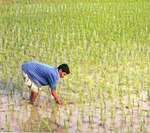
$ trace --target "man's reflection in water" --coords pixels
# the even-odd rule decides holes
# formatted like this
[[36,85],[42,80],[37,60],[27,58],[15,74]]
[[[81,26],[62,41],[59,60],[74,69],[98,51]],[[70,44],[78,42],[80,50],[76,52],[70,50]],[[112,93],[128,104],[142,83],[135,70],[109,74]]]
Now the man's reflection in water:
[[[51,107],[49,111],[50,112],[45,112],[45,109],[38,107],[35,106],[31,106],[31,109],[30,116],[26,122],[24,123],[22,123],[23,131],[26,132],[54,132],[63,133],[64,131],[63,127],[62,127],[57,123],[57,119],[59,111],[59,109],[58,105]],[[26,117],[25,115],[24,117]]]

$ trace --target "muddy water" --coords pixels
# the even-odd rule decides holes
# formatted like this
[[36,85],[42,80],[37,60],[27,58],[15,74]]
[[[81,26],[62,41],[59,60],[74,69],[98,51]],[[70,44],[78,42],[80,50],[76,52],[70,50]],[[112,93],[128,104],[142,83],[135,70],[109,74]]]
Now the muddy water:
[[[71,103],[61,107],[55,104],[54,100],[49,101],[47,94],[42,93],[38,99],[35,106],[30,104],[28,98],[28,94],[23,95],[17,91],[13,94],[7,93],[1,90],[0,95],[0,132],[56,132],[60,133],[67,132],[74,133],[79,132],[88,133],[95,132],[93,133],[104,132],[145,132],[150,132],[150,104],[146,98],[142,100],[135,98],[134,102],[134,106],[130,107],[126,104],[121,104],[119,100],[114,101],[106,100],[105,104],[99,103],[98,102],[85,104],[83,105],[75,104]],[[128,102],[128,98],[124,96],[124,101]]]

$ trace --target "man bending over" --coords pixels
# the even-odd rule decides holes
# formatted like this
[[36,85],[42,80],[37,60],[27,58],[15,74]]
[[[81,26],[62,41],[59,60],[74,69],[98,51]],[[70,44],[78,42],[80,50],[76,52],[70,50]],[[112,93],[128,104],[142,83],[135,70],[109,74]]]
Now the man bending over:
[[70,72],[69,68],[67,64],[62,64],[57,67],[54,67],[47,64],[41,63],[37,61],[30,61],[23,64],[22,65],[22,70],[23,76],[25,83],[31,91],[31,93],[30,100],[33,105],[36,99],[39,94],[39,90],[40,91],[42,86],[44,86],[48,85],[49,87],[49,91],[52,95],[57,103],[61,105],[63,105],[63,101],[62,100],[58,95],[56,91],[56,86],[60,78],[64,78],[64,76],[70,73]]

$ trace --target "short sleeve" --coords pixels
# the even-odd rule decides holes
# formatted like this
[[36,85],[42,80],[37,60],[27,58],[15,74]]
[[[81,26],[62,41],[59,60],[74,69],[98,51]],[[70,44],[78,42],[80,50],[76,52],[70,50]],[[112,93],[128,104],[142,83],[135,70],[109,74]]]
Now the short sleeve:
[[48,78],[48,82],[51,89],[56,90],[57,81],[53,75],[50,75]]

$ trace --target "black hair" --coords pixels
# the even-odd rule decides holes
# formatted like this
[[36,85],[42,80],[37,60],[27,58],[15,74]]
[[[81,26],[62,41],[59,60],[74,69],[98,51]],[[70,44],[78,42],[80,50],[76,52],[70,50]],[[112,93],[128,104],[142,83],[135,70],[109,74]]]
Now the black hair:
[[57,67],[59,71],[61,68],[62,71],[67,73],[68,75],[70,73],[69,66],[66,64],[62,64]]

